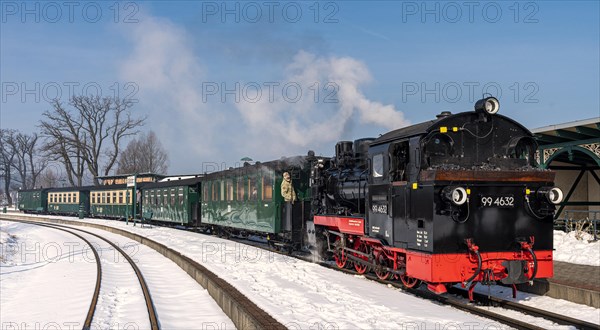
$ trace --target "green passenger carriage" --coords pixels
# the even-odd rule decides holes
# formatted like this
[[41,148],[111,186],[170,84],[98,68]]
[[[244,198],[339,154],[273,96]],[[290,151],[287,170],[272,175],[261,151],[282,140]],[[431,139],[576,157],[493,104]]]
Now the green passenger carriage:
[[84,187],[78,188],[71,187],[67,188],[62,188],[50,189],[47,194],[48,206],[48,213],[54,214],[73,215],[77,215],[81,209],[84,215],[89,214],[90,206],[89,200],[90,192],[90,187]]
[[93,187],[90,191],[90,215],[93,217],[98,217],[122,219],[130,217],[132,214],[133,197],[132,196],[133,189],[128,187],[124,184],[119,184],[117,185],[110,185]]
[[188,179],[144,184],[143,188],[142,205],[142,217],[147,220],[167,222],[190,226],[194,226],[199,224],[199,204],[200,184],[201,178],[197,177]]
[[34,189],[32,190],[25,190],[19,191],[18,196],[18,206],[20,210],[26,213],[45,213],[47,210],[47,193],[48,189]]
[[[286,158],[276,161],[255,164],[210,174],[205,177],[202,183],[202,224],[217,226],[228,234],[239,234],[244,235],[251,234],[265,236],[272,241],[287,241],[291,240],[292,231],[295,235],[302,235],[303,223],[309,214],[310,200],[308,183],[309,167],[302,156],[294,158]],[[281,191],[282,174],[287,171],[292,175],[292,181],[298,200],[293,206],[293,218],[287,220],[284,214],[284,202]]]

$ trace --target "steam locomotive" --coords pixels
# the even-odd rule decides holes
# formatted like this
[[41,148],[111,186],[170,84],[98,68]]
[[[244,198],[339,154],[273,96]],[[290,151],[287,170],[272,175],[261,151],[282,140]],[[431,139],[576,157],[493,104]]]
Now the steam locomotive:
[[471,300],[474,286],[480,282],[486,284],[499,282],[513,286],[540,278],[552,277],[553,215],[556,205],[562,201],[563,192],[553,185],[554,173],[536,167],[536,142],[530,132],[516,121],[498,114],[499,102],[492,96],[476,102],[474,111],[455,114],[443,112],[434,120],[395,130],[374,139],[337,142],[335,158],[313,160],[311,174],[313,220],[315,240],[323,238],[338,267],[354,267],[358,274],[373,270],[380,279],[399,278],[406,287],[414,287],[423,281],[431,291],[445,293],[448,285],[458,283],[468,286]]
[[[433,120],[392,131],[379,137],[337,142],[334,157],[315,156],[314,151],[302,156],[252,164],[182,180],[137,183],[137,192],[124,184],[96,187],[41,189],[20,192],[18,205],[25,211],[40,213],[75,214],[84,210],[87,216],[123,218],[135,215],[156,222],[180,224],[223,236],[263,236],[274,249],[309,250],[334,260],[339,268],[352,268],[362,274],[372,270],[380,279],[398,279],[407,287],[415,287],[424,282],[430,290],[443,294],[449,285],[460,283],[468,288],[471,296],[475,285],[500,282],[512,286],[552,276],[553,220],[556,205],[562,201],[563,192],[553,185],[554,172],[536,167],[537,144],[531,132],[515,121],[498,114],[499,102],[494,96],[477,101],[474,111],[452,114],[444,111]],[[292,206],[284,201],[280,190],[283,172],[290,172],[298,200]]]

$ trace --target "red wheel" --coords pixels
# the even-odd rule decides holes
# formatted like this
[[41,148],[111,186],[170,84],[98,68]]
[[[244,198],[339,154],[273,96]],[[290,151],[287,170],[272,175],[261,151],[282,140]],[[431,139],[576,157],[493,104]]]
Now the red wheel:
[[342,269],[346,267],[348,260],[346,253],[341,247],[341,240],[339,236],[336,240],[335,245],[334,259],[336,263],[337,267]]
[[407,275],[401,275],[400,277],[401,281],[406,288],[411,288],[418,287],[420,284],[420,280],[411,277]]
[[[358,274],[362,274],[366,273],[369,267],[368,265],[355,262],[354,263],[354,267]],[[368,254],[368,246],[364,243],[359,243],[357,247],[355,249],[358,251],[363,253]],[[368,257],[358,254],[354,254],[356,257],[368,262]]]
[[378,278],[382,280],[386,280],[390,277],[391,273],[383,268],[384,267],[389,267],[389,262],[387,257],[384,252],[381,250],[375,253],[375,262],[377,265],[375,269],[375,272]]

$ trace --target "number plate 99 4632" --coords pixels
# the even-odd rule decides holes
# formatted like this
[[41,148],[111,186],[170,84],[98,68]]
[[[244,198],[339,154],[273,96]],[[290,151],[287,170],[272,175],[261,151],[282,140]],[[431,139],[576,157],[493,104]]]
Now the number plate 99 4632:
[[494,207],[509,208],[513,208],[514,206],[514,198],[512,195],[498,196],[481,195],[480,198],[481,207]]

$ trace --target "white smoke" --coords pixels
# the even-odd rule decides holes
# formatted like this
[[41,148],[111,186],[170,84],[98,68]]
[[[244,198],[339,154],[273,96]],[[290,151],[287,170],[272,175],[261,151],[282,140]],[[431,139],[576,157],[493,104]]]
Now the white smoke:
[[[260,77],[254,82],[264,87],[264,82],[277,80],[281,84],[275,88],[274,98],[270,99],[267,88],[263,88],[261,97],[251,101],[242,97],[240,102],[234,102],[232,97],[228,97],[228,102],[223,103],[218,95],[207,100],[202,97],[203,82],[223,82],[223,77],[209,77],[193,47],[194,39],[186,30],[167,20],[146,15],[136,25],[126,32],[132,43],[132,50],[120,65],[121,79],[139,84],[137,108],[149,113],[148,125],[152,127],[169,151],[173,167],[170,172],[192,171],[201,172],[202,168],[196,168],[203,162],[230,162],[245,156],[264,161],[304,153],[309,149],[333,150],[333,144],[343,136],[348,127],[353,127],[358,123],[378,125],[388,130],[404,126],[408,123],[401,112],[395,110],[394,105],[385,105],[368,99],[361,91],[361,87],[371,81],[371,76],[365,64],[350,57],[324,57],[300,50],[282,70],[280,77]],[[282,87],[287,83],[300,85],[302,94],[295,103],[282,96]],[[179,159],[185,159],[184,165]]]
[[[387,129],[396,129],[408,124],[402,113],[396,110],[393,105],[386,105],[369,100],[360,90],[361,86],[371,81],[371,76],[365,64],[351,57],[320,57],[301,50],[286,68],[282,81],[300,84],[303,95],[297,103],[293,103],[283,97],[276,97],[273,102],[266,97],[261,98],[257,103],[242,102],[237,105],[238,111],[248,126],[257,136],[261,136],[275,146],[275,150],[284,150],[290,146],[310,147],[316,143],[331,143],[339,139],[354,116],[358,117],[360,123],[375,124]],[[315,92],[318,91],[319,99],[315,100]],[[333,99],[334,103],[327,103]]]

